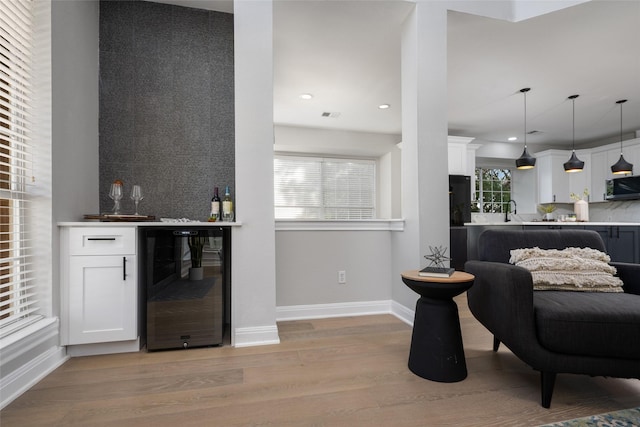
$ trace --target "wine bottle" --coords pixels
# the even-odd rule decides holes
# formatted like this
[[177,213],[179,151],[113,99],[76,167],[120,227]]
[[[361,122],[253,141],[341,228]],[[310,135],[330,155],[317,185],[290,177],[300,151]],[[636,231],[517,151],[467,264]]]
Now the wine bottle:
[[214,187],[214,192],[213,196],[211,200],[211,212],[209,220],[215,222],[215,221],[219,221],[221,218],[220,213],[221,215],[220,208],[221,200],[220,200],[218,192],[218,187]]
[[222,201],[222,217],[223,221],[228,222],[232,222],[234,218],[233,206],[233,202],[230,193],[229,186],[226,186],[225,193],[224,197]]

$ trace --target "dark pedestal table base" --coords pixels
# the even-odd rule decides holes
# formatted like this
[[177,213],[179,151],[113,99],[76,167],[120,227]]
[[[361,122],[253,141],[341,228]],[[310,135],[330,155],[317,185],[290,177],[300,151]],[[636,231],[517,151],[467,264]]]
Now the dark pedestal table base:
[[422,297],[416,302],[416,307],[408,367],[412,372],[421,377],[438,382],[457,382],[466,378],[467,372],[457,306],[453,300],[439,300]]
[[409,369],[418,376],[431,380],[441,382],[457,382],[466,378],[467,372],[458,312],[458,307],[452,298],[465,291],[473,285],[474,276],[467,273],[457,271],[447,278],[421,277],[417,270],[402,272],[402,280],[410,288],[421,296],[417,302],[416,307],[408,365]]

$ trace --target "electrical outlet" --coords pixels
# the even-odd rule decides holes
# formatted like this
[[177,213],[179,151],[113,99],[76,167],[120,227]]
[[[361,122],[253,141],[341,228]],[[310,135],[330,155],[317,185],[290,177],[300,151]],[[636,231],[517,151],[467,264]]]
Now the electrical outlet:
[[342,270],[340,271],[338,271],[338,283],[341,284],[345,284],[346,282],[346,271]]

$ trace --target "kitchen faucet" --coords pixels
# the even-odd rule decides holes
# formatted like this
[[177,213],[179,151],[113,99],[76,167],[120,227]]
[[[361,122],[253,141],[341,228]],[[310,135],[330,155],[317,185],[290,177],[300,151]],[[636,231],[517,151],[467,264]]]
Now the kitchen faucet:
[[510,199],[507,203],[508,203],[507,210],[506,208],[505,215],[505,222],[509,222],[511,220],[509,216],[509,210],[511,206],[511,203],[513,203],[514,207],[512,214],[517,214],[517,205],[515,201]]

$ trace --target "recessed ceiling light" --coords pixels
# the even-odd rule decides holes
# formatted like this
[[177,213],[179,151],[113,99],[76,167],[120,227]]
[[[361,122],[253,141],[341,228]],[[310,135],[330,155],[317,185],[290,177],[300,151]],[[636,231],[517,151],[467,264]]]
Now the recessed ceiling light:
[[390,105],[388,104],[382,104],[377,107],[380,109],[386,109],[390,108]]
[[509,136],[508,141],[515,141],[519,138],[515,137],[510,137]]
[[299,98],[305,100],[309,100],[313,98],[313,95],[308,93],[304,93],[299,96]]

